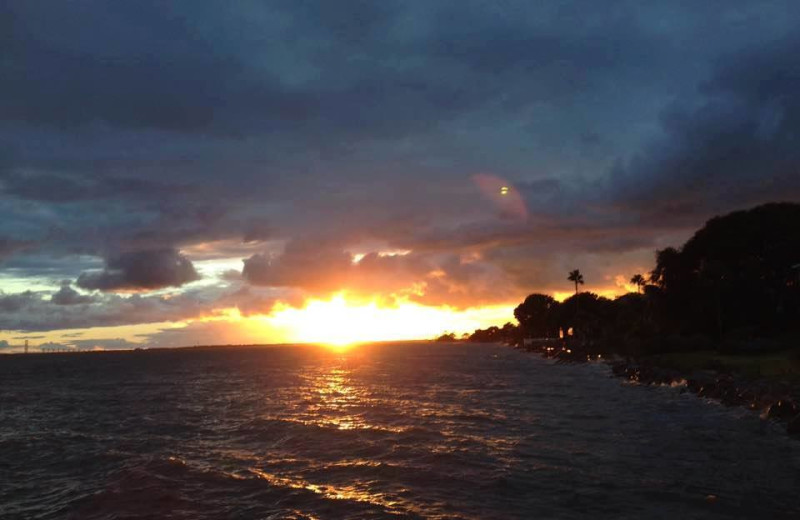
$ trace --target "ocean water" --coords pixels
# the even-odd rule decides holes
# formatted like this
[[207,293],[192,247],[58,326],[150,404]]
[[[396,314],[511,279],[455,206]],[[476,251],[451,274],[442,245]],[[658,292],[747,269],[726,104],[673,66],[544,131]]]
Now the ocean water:
[[800,518],[800,443],[747,410],[726,408],[674,389],[633,386],[611,378],[605,365],[561,365],[501,346],[411,343],[362,346],[342,353],[319,347],[301,346],[0,357],[0,517],[4,519],[318,519],[441,518],[464,519],[607,518]]

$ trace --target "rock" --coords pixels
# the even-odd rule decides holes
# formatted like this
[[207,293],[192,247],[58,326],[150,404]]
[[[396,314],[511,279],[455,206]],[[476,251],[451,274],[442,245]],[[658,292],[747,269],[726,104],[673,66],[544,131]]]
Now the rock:
[[709,382],[702,385],[699,389],[697,393],[698,396],[708,398],[716,398],[717,388],[716,382]]
[[714,381],[714,379],[708,372],[702,371],[695,371],[687,380],[687,388],[693,392],[699,395],[704,388]]
[[720,400],[725,406],[735,406],[743,404],[743,400],[740,396],[740,391],[735,380],[729,375],[719,376],[717,380],[717,385],[716,398]]
[[796,404],[789,399],[782,399],[772,404],[769,408],[767,414],[769,418],[784,420],[794,418],[799,413]]
[[619,377],[626,376],[627,366],[626,362],[615,362],[612,366],[612,372],[614,376]]
[[787,426],[787,431],[789,435],[800,437],[800,414],[791,419]]

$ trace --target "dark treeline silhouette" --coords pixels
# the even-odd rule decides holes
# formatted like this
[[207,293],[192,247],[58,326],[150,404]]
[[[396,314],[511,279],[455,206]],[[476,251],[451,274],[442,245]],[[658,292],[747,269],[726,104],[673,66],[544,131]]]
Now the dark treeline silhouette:
[[519,328],[508,321],[503,327],[492,326],[485,329],[479,329],[469,336],[469,341],[478,342],[503,342],[513,344],[519,344],[521,339]]
[[545,294],[531,294],[513,311],[518,323],[476,331],[469,339],[476,341],[503,341],[518,345],[531,338],[557,338],[560,331],[574,330],[573,343],[587,348],[596,353],[612,352],[623,355],[636,356],[668,352],[715,349],[722,352],[738,353],[747,352],[756,353],[791,348],[800,350],[800,203],[772,203],[711,219],[679,249],[670,247],[656,252],[656,264],[649,277],[634,275],[631,281],[639,290],[611,300],[589,292],[577,292],[584,279],[578,269],[569,273],[568,280],[575,284],[576,294],[560,303]]

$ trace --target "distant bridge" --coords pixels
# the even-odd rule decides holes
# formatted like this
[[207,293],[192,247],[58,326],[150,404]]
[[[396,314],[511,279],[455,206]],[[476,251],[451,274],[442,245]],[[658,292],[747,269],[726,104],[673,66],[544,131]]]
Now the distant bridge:
[[40,352],[48,354],[55,353],[63,354],[66,353],[77,353],[88,352],[88,350],[81,350],[73,348],[65,347],[55,347],[47,346],[40,348]]

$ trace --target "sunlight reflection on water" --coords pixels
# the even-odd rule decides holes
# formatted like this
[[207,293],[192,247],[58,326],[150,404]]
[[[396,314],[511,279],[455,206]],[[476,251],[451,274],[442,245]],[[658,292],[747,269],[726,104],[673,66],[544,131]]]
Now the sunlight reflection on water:
[[169,510],[172,518],[584,518],[697,517],[712,518],[791,517],[800,512],[793,485],[800,473],[799,450],[778,429],[762,429],[758,417],[745,411],[714,406],[672,388],[631,387],[609,377],[604,365],[562,366],[506,348],[488,345],[417,344],[360,347],[344,353],[311,347],[228,349],[109,354],[54,358],[15,358],[1,367],[0,466],[9,468],[14,479],[0,488],[1,518],[66,518],[161,517]]

